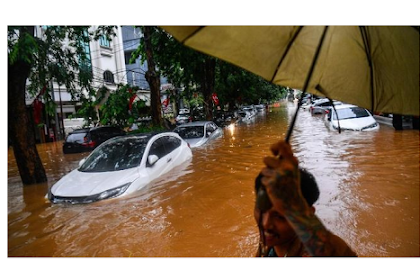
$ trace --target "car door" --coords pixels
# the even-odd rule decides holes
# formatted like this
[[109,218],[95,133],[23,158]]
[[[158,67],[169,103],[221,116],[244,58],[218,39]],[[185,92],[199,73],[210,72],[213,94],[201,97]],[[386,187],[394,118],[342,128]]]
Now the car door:
[[211,132],[210,137],[209,135],[209,140],[213,140],[218,137],[219,137],[221,132],[219,131],[217,126],[213,123],[208,123],[206,128],[206,132]]
[[[167,172],[168,168],[171,164],[172,158],[168,154],[165,143],[168,141],[164,137],[160,137],[153,141],[149,151],[146,158],[146,171],[149,175],[150,181],[155,179],[162,175],[163,173]],[[149,163],[149,157],[154,154],[158,158],[156,162],[152,164]]]
[[178,138],[173,136],[164,136],[163,139],[166,151],[168,153],[167,157],[168,157],[167,163],[168,161],[168,171],[178,164],[180,164],[180,158],[182,157],[181,152],[180,146],[182,141]]

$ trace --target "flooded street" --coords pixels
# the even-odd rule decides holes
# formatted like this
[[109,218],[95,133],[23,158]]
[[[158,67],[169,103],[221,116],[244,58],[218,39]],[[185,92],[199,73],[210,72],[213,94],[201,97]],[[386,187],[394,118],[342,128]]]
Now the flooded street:
[[[252,257],[256,252],[259,235],[253,216],[254,198],[254,179],[262,167],[262,158],[269,154],[269,146],[276,141],[284,138],[289,120],[295,109],[293,104],[289,103],[257,116],[252,122],[224,128],[224,136],[208,146],[194,149],[192,161],[178,167],[133,195],[84,205],[51,205],[45,198],[48,188],[71,170],[77,167],[80,160],[88,154],[62,154],[62,142],[39,144],[38,149],[49,179],[47,183],[22,187],[12,149],[8,150],[8,256],[38,256],[187,257]],[[320,198],[315,205],[317,214],[329,230],[342,237],[360,256],[419,256],[419,130],[395,131],[391,126],[381,125],[380,130],[375,132],[334,132],[327,129],[321,117],[313,116],[307,111],[301,111],[297,120],[291,143],[301,165],[315,175],[321,192]]]

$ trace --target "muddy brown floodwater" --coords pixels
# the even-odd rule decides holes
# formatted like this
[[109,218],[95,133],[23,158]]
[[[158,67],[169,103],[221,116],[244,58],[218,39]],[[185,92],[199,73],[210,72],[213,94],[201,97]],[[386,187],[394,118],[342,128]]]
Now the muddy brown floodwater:
[[[216,257],[220,256],[249,257],[255,254],[258,241],[258,232],[253,216],[254,192],[254,180],[262,165],[262,157],[268,155],[270,144],[284,137],[290,117],[296,108],[290,103],[257,116],[252,122],[224,128],[224,136],[208,146],[193,150],[192,160],[170,172],[133,195],[84,205],[51,205],[45,198],[48,188],[71,170],[77,167],[78,161],[88,154],[63,155],[60,142],[37,145],[49,180],[46,184],[23,186],[18,173],[12,149],[8,150],[8,256],[104,256],[123,257],[136,256],[159,257]],[[378,132],[345,132],[341,134],[327,130],[321,117],[311,116],[309,112],[301,111],[291,141],[294,150],[302,165],[314,174],[320,187],[321,195],[316,205],[316,212],[327,227],[348,242],[360,256],[419,256],[419,130],[394,131],[392,127],[382,125]]]

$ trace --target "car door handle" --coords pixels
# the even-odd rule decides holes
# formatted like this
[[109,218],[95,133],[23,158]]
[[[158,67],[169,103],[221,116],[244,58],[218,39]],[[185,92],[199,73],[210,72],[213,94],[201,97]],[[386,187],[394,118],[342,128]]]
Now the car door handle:
[[173,159],[169,158],[167,159],[167,163],[168,163]]

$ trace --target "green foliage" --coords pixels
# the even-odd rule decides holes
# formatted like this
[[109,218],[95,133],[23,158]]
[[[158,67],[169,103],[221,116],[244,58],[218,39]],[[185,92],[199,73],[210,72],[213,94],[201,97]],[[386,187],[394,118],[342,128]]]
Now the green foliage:
[[98,121],[98,117],[96,109],[96,102],[93,101],[91,97],[86,98],[83,96],[80,100],[82,104],[81,108],[76,113],[75,117],[83,117],[85,120],[88,127],[92,124],[96,124]]
[[[86,69],[85,61],[87,60],[85,49],[85,45],[103,35],[110,39],[115,35],[115,26],[100,26],[94,31],[89,31],[89,26],[47,26],[42,28],[42,37],[35,37],[35,26],[8,26],[8,62],[12,65],[21,61],[25,62],[31,65],[31,70],[29,78],[31,83],[27,89],[30,94],[34,96],[38,94],[43,87],[49,87],[51,81],[56,81],[61,85],[65,85],[67,92],[71,93],[73,99],[79,99],[82,95],[83,91],[88,93],[93,92],[92,87],[92,76],[91,69]],[[51,93],[48,89],[44,94],[47,100],[51,100]]]
[[38,51],[38,47],[37,40],[28,32],[31,32],[31,27],[27,28],[28,27],[16,26],[8,26],[8,59],[10,64],[13,64],[20,60],[30,64],[32,64],[35,58],[34,56]]
[[[182,98],[189,100],[190,106],[202,106],[205,100],[200,93],[198,100],[193,94],[203,92],[201,86],[206,74],[204,65],[207,55],[200,53],[181,44],[171,36],[159,28],[155,27],[152,36],[152,41],[155,61],[161,75],[166,77],[175,87],[184,89],[179,95],[175,95],[178,100]],[[274,85],[263,79],[243,69],[222,61],[216,59],[215,92],[217,93],[222,106],[226,104],[257,104],[261,102],[266,102],[284,97],[286,93],[284,89],[280,86]],[[144,63],[145,57],[144,40],[141,40],[140,46],[132,55],[131,61],[135,61],[140,55]]]
[[[157,27],[153,27],[152,38],[153,54],[156,65],[160,75],[166,77],[170,83],[174,85],[175,88],[182,88],[184,90],[173,96],[178,100],[184,98],[191,99],[194,93],[202,91],[200,87],[205,75],[203,64],[204,65],[207,55],[198,52],[182,45],[171,36],[161,29]],[[141,38],[139,47],[132,55],[130,62],[134,62],[140,56],[143,64],[146,58],[144,43],[144,38]]]
[[129,102],[131,97],[133,97],[138,89],[137,87],[131,87],[128,85],[119,85],[116,91],[109,93],[109,97],[101,107],[100,109],[101,119],[101,124],[116,125],[122,128],[130,126],[140,117],[149,116],[149,107],[146,106],[145,101],[136,98],[132,104],[131,111],[129,108]]
[[260,77],[252,73],[228,63],[219,60],[216,69],[216,75],[215,90],[218,94],[218,98],[222,105],[227,104],[233,105],[236,104],[257,104],[266,102],[272,100],[278,99],[282,97],[282,87],[272,84]]

